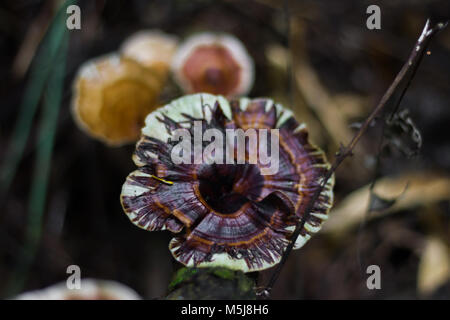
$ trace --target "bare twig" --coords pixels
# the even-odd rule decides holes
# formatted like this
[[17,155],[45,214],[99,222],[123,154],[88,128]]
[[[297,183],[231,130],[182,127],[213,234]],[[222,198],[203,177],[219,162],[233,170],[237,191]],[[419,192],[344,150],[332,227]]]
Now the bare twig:
[[[318,199],[326,184],[339,166],[347,157],[352,155],[352,151],[362,136],[367,130],[370,124],[386,105],[398,88],[410,70],[412,70],[407,81],[406,85],[401,94],[400,99],[402,98],[408,87],[422,59],[424,53],[433,36],[439,31],[446,27],[447,23],[438,23],[431,27],[428,19],[419,38],[416,43],[408,59],[394,79],[392,83],[368,118],[365,121],[347,146],[341,145],[339,150],[331,167],[324,176],[320,185],[316,190],[303,215],[296,227],[290,242],[285,251],[280,262],[276,267],[264,291],[265,294],[262,296],[268,297],[287,259],[293,248],[298,237],[306,222],[315,203]],[[397,108],[400,102],[398,101],[396,107]]]

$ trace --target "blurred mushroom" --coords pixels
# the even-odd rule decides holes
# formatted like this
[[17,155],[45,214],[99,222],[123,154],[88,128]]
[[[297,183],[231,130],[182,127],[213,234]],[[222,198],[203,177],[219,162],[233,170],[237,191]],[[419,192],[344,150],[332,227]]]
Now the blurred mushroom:
[[143,30],[134,34],[125,40],[121,47],[120,51],[123,56],[134,60],[146,67],[159,73],[161,77],[166,78],[170,69],[173,54],[174,54],[177,47],[178,40],[176,36],[166,34],[158,30]]
[[[224,97],[207,94],[196,94],[180,98],[148,115],[133,158],[139,168],[128,176],[122,188],[121,203],[131,222],[147,231],[166,230],[181,234],[170,241],[169,249],[176,260],[189,267],[222,266],[246,272],[266,269],[279,262],[297,222],[302,215],[329,165],[322,151],[308,142],[306,126],[297,122],[290,111],[268,99],[253,99],[243,98],[229,102]],[[245,159],[249,158],[251,153],[258,154],[258,162],[237,164],[235,148],[232,164],[223,164],[206,161],[175,164],[172,159],[172,153],[176,144],[175,129],[188,130],[192,140],[186,141],[190,148],[195,142],[195,127],[204,131],[213,128],[224,134],[227,129],[277,129],[275,134],[279,142],[278,171],[271,174],[262,174],[264,167],[259,153],[246,144]],[[332,204],[334,180],[331,179],[322,192],[296,243],[297,250],[315,233],[319,231]],[[273,152],[272,138],[265,143],[261,139],[256,149],[261,148],[262,143]],[[222,154],[226,154],[226,142],[222,147]],[[200,126],[193,121],[201,121]]]
[[244,46],[236,37],[225,34],[201,33],[190,37],[180,46],[175,55],[172,64],[172,68],[177,82],[186,93],[190,93],[205,92],[215,94],[221,94],[229,97],[245,95],[249,92],[253,84],[254,76],[254,67],[253,62]]
[[141,298],[135,291],[124,285],[114,281],[90,279],[81,279],[81,289],[68,289],[66,282],[59,283],[43,289],[23,293],[15,298],[19,300],[140,300]]
[[139,133],[146,115],[156,108],[158,97],[162,89],[164,82],[157,73],[142,66],[136,61],[114,54],[109,54],[90,61],[81,66],[74,82],[74,89],[72,105],[72,111],[77,124],[88,134],[105,142],[110,145],[119,145],[136,141],[139,137]]

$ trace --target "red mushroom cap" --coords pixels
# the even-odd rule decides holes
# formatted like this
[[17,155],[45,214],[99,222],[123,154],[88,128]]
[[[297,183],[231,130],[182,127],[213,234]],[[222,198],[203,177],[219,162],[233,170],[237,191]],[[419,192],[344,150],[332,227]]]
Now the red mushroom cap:
[[224,34],[205,33],[201,33],[192,36],[185,41],[178,49],[173,59],[172,66],[176,81],[186,93],[190,93],[205,92],[215,94],[219,94],[230,97],[244,95],[250,90],[253,84],[254,70],[253,62],[242,43],[236,37]]

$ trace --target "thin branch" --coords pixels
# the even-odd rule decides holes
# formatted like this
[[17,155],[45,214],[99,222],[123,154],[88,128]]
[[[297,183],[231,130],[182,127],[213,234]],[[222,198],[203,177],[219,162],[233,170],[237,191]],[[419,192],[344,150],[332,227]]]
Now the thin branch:
[[[263,297],[269,297],[271,291],[288,257],[291,252],[300,233],[303,228],[305,223],[309,217],[311,211],[328,181],[343,161],[349,156],[351,156],[354,148],[369,127],[371,123],[386,105],[403,81],[410,70],[412,70],[407,81],[406,86],[402,92],[400,99],[403,97],[421,61],[427,47],[433,36],[439,31],[445,28],[448,22],[444,23],[438,23],[434,26],[430,28],[430,20],[428,19],[419,38],[416,43],[408,59],[399,72],[392,83],[375,108],[352,139],[347,146],[341,145],[339,150],[331,167],[324,176],[322,182],[313,195],[311,200],[305,210],[304,214],[297,225],[290,242],[285,251],[280,262],[276,267],[266,287],[260,294]],[[401,103],[399,99],[396,108]]]
[[[372,198],[374,194],[374,188],[380,172],[381,162],[381,154],[383,149],[385,133],[386,125],[386,121],[383,121],[378,145],[377,149],[376,160],[374,175],[369,187],[369,201],[366,212],[363,219],[362,219],[358,229],[357,242],[356,246],[357,248],[357,260],[358,264],[361,274],[363,274],[362,250],[361,249],[362,238],[363,230],[366,224],[369,219],[371,212],[371,206]],[[398,107],[400,104],[398,102]]]

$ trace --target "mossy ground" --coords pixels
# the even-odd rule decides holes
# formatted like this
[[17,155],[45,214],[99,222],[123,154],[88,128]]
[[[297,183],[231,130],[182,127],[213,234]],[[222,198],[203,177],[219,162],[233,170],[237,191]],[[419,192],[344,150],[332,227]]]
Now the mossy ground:
[[256,299],[254,288],[255,284],[253,280],[240,271],[236,271],[221,267],[213,268],[182,268],[176,272],[169,286],[169,294],[166,299]]

